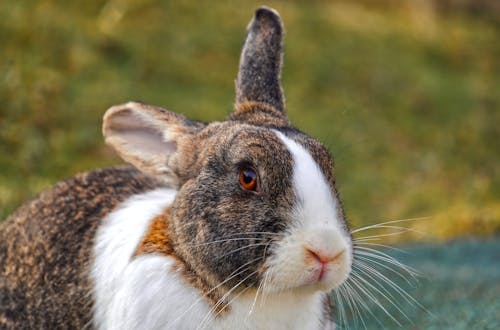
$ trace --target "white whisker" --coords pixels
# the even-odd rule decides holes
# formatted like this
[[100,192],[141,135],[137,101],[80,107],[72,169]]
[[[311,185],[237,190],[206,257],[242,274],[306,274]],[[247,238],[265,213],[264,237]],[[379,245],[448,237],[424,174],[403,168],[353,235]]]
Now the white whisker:
[[[393,220],[380,223],[374,225],[370,225],[358,228],[350,232],[353,233],[367,229],[376,228],[377,228],[377,226],[394,224],[395,223],[408,222],[419,221],[428,220],[432,218],[428,216],[426,217],[411,218],[405,219]],[[404,228],[406,227],[401,227]]]
[[355,244],[355,248],[357,246],[376,246],[388,249],[389,250],[396,251],[405,254],[409,254],[408,252],[402,249],[398,248],[388,245],[376,243],[364,242],[356,242]]
[[[398,305],[394,302],[395,298],[391,292],[382,284],[377,281],[373,283],[366,281],[365,283],[371,287],[384,297],[387,301],[399,311],[409,322],[413,324],[412,320],[406,315]],[[401,289],[391,281],[386,278],[378,276],[377,271],[370,267],[364,267],[359,264],[354,267],[358,267],[358,270],[362,271],[363,269],[369,273],[374,275],[378,278],[383,280],[384,282],[388,284],[399,293],[402,295],[395,287],[399,289],[404,292],[405,291]]]
[[[358,255],[358,260],[355,260],[355,262],[361,262],[359,259],[372,263],[389,271],[397,275],[402,279],[409,285],[414,288],[414,283],[413,283],[405,276],[401,273],[390,267],[376,260],[371,259],[360,255]],[[414,277],[410,277],[416,282],[417,282],[416,278]]]
[[264,231],[251,231],[247,232],[243,232],[228,234],[221,238],[228,238],[233,236],[246,235],[261,235],[278,236],[282,236],[285,234],[281,233],[277,233]]
[[364,241],[370,240],[376,238],[387,237],[399,235],[407,232],[411,230],[409,229],[405,228],[407,229],[402,229],[399,231],[389,233],[385,234],[376,235],[372,235],[353,239],[353,242]]
[[[351,311],[354,311],[353,305],[351,305],[350,297],[349,297],[348,293],[343,291],[345,287],[339,286],[334,292],[335,300],[337,304],[335,306],[339,313],[339,324],[342,325],[342,328],[347,328],[347,317],[344,304],[343,301],[346,303]],[[357,319],[355,319],[355,325],[357,325]]]
[[263,293],[267,291],[267,287],[268,287],[270,283],[270,279],[272,270],[271,271],[267,270],[269,271],[266,271],[263,280],[262,292],[263,294],[261,296],[261,306],[264,306],[265,304],[265,300],[267,295]]
[[218,243],[222,243],[232,241],[248,240],[255,241],[253,240],[262,241],[266,241],[269,239],[264,238],[246,237],[248,238],[243,237],[239,237],[237,238],[231,238],[218,240],[195,244],[189,245],[192,247],[196,247],[208,245]]
[[[359,286],[360,290],[366,294],[373,302],[375,302],[378,307],[382,309],[387,316],[389,316],[392,320],[398,324],[398,326],[402,326],[402,325],[387,309],[383,307],[381,303],[373,294],[374,293],[369,292],[367,287],[363,287]],[[356,274],[352,275],[359,280],[365,285],[369,287],[393,305],[396,305],[387,296],[369,282],[363,278]]]
[[[357,301],[360,301],[361,299],[359,295],[355,290],[355,289],[350,286],[349,283],[346,283],[347,290],[351,295],[352,302],[357,313],[362,323],[364,328],[367,329],[367,326],[364,319],[363,315],[358,307]],[[363,301],[361,307],[362,308],[366,308],[366,303],[365,305]],[[370,314],[372,314],[371,312],[370,310]]]
[[406,227],[390,225],[386,225],[376,224],[378,225],[373,225],[364,227],[351,231],[351,234],[371,229],[392,229],[408,231],[415,232],[420,234],[424,234],[424,233],[415,229]]
[[345,316],[345,310],[344,306],[341,292],[340,288],[337,288],[337,290],[333,291],[333,295],[335,303],[334,304],[334,309],[339,312],[336,314],[334,314],[334,318],[338,315],[338,322],[333,321],[341,328],[344,326],[346,321]]
[[419,272],[411,267],[404,264],[400,262],[393,257],[387,254],[377,250],[371,248],[365,247],[357,247],[354,251],[354,255],[359,255],[377,259],[388,263],[396,266],[408,273],[410,276],[415,277],[422,276]]
[[391,287],[398,293],[411,305],[415,305],[423,309],[424,310],[426,310],[422,305],[409,294],[393,281],[385,276],[377,270],[375,268],[371,267],[365,263],[359,262],[364,267],[366,267],[366,269],[386,283]]
[[250,247],[263,246],[267,245],[267,242],[266,244],[262,243],[256,243],[254,244],[249,244],[235,249],[222,255],[223,256],[218,257],[218,261],[219,260],[228,255],[232,254],[236,252]]
[[[373,302],[387,315],[392,319],[393,319],[395,323],[401,326],[401,324],[383,307],[378,299],[369,291],[360,284],[356,279],[362,279],[354,273],[350,280],[354,287],[356,288]],[[366,304],[360,295],[360,293],[353,289],[353,291],[357,300],[364,308],[377,322],[382,327],[384,326],[379,319],[375,316],[371,310]]]
[[[251,315],[253,311],[259,295],[259,292],[263,286],[264,280],[263,278],[260,282],[258,287],[256,293],[254,300],[249,311],[248,315]],[[268,248],[270,243],[268,243],[265,247],[264,249],[262,258],[265,258],[267,252],[267,248]]]
[[345,288],[348,299],[349,305],[352,311],[355,323],[356,328],[358,324],[358,319],[357,317],[358,315],[365,329],[367,328],[362,314],[361,313],[356,303],[356,300],[353,294],[355,293],[348,283],[347,282],[343,284],[345,284]]

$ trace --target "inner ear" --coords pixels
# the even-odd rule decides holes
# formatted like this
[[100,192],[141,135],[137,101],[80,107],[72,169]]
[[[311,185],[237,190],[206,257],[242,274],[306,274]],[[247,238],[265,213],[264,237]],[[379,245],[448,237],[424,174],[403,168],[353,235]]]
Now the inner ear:
[[126,109],[116,114],[108,127],[109,133],[122,136],[120,138],[132,148],[142,151],[142,152],[151,154],[150,158],[165,153],[171,154],[177,150],[177,145],[175,141],[168,140],[164,137],[164,133],[161,127],[153,122],[147,120],[136,114],[131,109]]
[[[103,125],[103,133],[106,143],[112,147],[122,158],[144,172],[155,176],[171,185],[178,186],[179,182],[179,170],[178,166],[179,151],[178,145],[182,140],[183,144],[192,142],[192,135],[200,128],[182,116],[164,109],[135,102],[129,103],[112,107],[105,113]],[[190,150],[195,148],[185,148]]]

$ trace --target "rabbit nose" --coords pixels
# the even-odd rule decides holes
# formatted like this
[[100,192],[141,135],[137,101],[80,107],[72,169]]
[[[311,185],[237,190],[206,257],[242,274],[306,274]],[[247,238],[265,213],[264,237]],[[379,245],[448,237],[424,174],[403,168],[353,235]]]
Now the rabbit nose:
[[348,244],[339,231],[339,230],[332,228],[315,228],[313,229],[309,229],[304,232],[304,239],[302,244],[305,250],[306,254],[315,260],[327,264],[339,260],[348,248]]
[[326,264],[338,262],[339,260],[345,252],[345,248],[344,248],[339,251],[331,252],[333,251],[323,250],[319,250],[312,247],[306,246],[304,246],[306,253],[307,258],[313,260],[322,264],[322,265],[326,265]]

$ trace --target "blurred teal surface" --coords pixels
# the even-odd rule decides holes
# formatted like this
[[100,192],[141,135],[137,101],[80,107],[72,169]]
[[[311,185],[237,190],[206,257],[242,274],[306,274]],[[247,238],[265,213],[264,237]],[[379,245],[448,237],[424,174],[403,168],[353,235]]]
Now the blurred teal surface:
[[[397,284],[423,306],[421,307],[412,304],[399,296],[388,284],[384,285],[393,295],[397,306],[406,314],[407,318],[379,294],[376,296],[387,310],[401,325],[392,320],[380,308],[366,300],[374,315],[364,312],[365,323],[368,329],[500,329],[500,266],[500,240],[479,241],[471,238],[444,244],[423,244],[403,247],[404,252],[384,251],[421,272],[418,282],[412,281],[410,285],[397,276],[390,272],[384,271],[385,275]],[[349,329],[363,329],[364,327],[359,318],[355,321],[351,316],[347,324]]]

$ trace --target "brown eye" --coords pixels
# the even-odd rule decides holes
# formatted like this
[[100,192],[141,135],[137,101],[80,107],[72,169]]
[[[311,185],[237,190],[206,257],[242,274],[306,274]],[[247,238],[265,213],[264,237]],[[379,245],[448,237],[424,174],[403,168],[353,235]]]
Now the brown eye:
[[240,185],[246,190],[255,191],[257,191],[257,182],[258,178],[256,172],[252,169],[247,168],[240,171],[239,178]]

